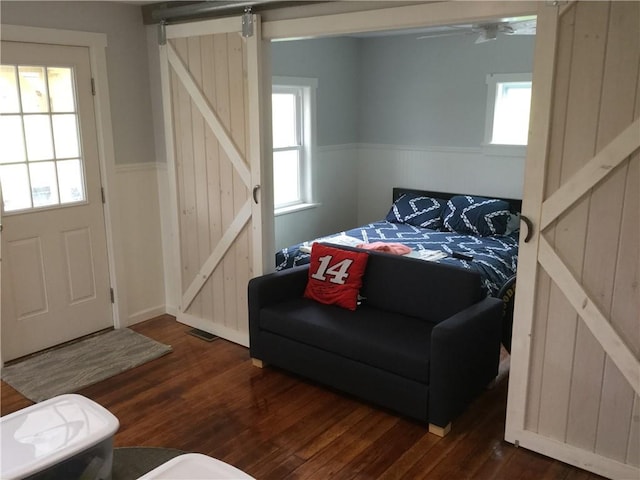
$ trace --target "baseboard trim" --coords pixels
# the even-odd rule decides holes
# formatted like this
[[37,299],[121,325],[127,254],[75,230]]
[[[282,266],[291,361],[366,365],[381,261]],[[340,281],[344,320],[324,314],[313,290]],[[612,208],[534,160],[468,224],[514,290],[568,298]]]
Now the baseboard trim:
[[166,306],[164,304],[162,305],[142,310],[133,314],[129,315],[127,327],[156,317],[168,313]]
[[224,326],[215,324],[205,319],[201,319],[192,315],[184,313],[180,313],[177,317],[178,322],[183,323],[194,328],[200,329],[232,342],[248,348],[249,346],[249,336],[248,332],[241,332],[228,328]]
[[158,170],[160,164],[156,162],[137,162],[139,163],[120,164],[116,164],[114,169],[117,174],[122,174],[139,172],[143,172],[154,171]]

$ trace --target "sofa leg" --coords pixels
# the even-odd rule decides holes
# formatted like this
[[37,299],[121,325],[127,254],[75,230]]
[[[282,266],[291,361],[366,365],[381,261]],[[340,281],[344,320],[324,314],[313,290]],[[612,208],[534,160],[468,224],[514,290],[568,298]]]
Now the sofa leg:
[[267,365],[262,360],[254,358],[251,358],[253,366],[257,367],[258,368],[263,368]]
[[445,427],[441,427],[434,424],[429,424],[429,432],[437,436],[442,437],[446,436],[450,431],[451,429],[451,422],[449,422]]

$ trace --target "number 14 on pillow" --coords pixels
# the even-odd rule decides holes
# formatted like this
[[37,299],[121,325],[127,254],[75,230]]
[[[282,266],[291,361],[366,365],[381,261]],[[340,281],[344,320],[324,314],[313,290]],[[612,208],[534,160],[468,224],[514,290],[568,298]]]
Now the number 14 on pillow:
[[312,247],[308,281],[304,296],[324,304],[335,305],[352,310],[356,310],[358,294],[362,284],[362,277],[366,268],[368,253],[348,251],[316,243]]
[[341,260],[331,265],[331,261],[335,258],[331,255],[327,255],[319,258],[320,265],[317,271],[311,275],[312,278],[323,281],[327,280],[327,276],[330,277],[327,281],[337,284],[344,285],[349,275],[349,268],[353,263],[353,259],[347,259]]

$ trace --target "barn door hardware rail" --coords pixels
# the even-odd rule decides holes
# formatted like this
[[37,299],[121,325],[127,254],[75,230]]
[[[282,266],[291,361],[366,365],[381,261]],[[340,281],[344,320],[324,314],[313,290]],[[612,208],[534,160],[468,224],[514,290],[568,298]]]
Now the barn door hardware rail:
[[318,2],[300,1],[264,0],[242,0],[238,1],[208,0],[210,1],[190,2],[163,2],[142,6],[143,18],[145,24],[156,24],[164,22],[169,23],[184,21],[191,19],[201,19],[207,17],[218,17],[244,14],[247,8],[256,13],[265,9],[278,8],[303,4],[316,3]]

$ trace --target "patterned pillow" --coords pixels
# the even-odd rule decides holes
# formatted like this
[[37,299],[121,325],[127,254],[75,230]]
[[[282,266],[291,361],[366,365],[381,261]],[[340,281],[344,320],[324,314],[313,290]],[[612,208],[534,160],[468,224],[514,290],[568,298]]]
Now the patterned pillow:
[[443,222],[446,229],[453,232],[482,236],[501,235],[505,233],[510,213],[510,207],[508,202],[502,200],[471,196],[454,196],[448,201],[443,210]]
[[335,305],[352,310],[356,310],[359,291],[362,285],[362,280],[368,259],[368,253],[345,250],[318,243],[314,243],[312,247],[308,280],[304,294],[304,298],[309,298],[325,304]]
[[386,217],[387,221],[395,223],[405,223],[423,228],[436,229],[442,226],[441,212],[443,207],[444,201],[438,199],[425,196],[420,196],[416,194],[407,193],[400,196],[393,204]]

